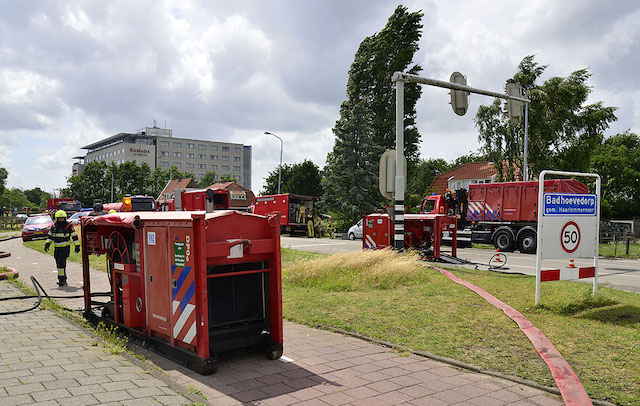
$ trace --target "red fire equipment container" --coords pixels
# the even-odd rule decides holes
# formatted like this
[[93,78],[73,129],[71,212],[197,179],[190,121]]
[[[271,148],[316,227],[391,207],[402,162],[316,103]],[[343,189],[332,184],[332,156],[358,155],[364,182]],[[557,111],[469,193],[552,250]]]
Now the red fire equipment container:
[[[413,248],[422,250],[427,256],[439,259],[441,255],[442,232],[451,232],[453,241],[451,254],[454,258],[457,254],[457,233],[456,224],[458,219],[454,216],[435,214],[404,214],[404,248]],[[393,222],[388,214],[375,213],[363,216],[363,249],[381,249],[393,246],[393,234],[392,230]]]
[[[282,356],[283,342],[281,280],[280,231],[278,215],[268,217],[227,210],[212,213],[198,212],[152,212],[118,213],[82,219],[83,267],[85,310],[86,317],[94,322],[102,321],[122,328],[134,336],[148,343],[159,352],[202,374],[212,373],[217,369],[216,352],[252,345],[262,344],[268,357],[273,360]],[[106,254],[108,261],[108,275],[111,287],[111,300],[105,303],[92,300],[88,258],[89,254]]]

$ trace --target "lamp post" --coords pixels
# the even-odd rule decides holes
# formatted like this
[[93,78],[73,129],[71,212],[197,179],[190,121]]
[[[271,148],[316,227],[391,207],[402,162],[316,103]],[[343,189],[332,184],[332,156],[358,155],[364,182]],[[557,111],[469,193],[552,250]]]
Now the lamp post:
[[269,135],[271,135],[279,139],[281,144],[280,156],[280,160],[278,177],[278,192],[276,193],[280,194],[281,178],[282,158],[283,147],[283,143],[282,139],[278,136],[269,132],[264,132],[264,134]]

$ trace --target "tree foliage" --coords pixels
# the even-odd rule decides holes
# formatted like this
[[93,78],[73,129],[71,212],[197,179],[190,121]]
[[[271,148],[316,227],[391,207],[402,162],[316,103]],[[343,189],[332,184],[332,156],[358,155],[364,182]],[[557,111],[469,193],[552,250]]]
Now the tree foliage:
[[80,175],[74,175],[68,178],[66,187],[62,192],[62,196],[80,200],[87,207],[91,207],[94,200],[99,199],[105,202],[111,202],[112,181],[113,183],[113,200],[120,201],[126,194],[137,195],[148,195],[157,197],[168,183],[171,175],[173,179],[179,179],[194,178],[193,173],[180,171],[174,166],[171,171],[158,168],[152,171],[146,162],[139,165],[132,161],[119,164],[94,161],[88,164]]
[[601,187],[601,205],[602,209],[601,216],[605,218],[612,218],[616,219],[631,218],[635,216],[640,216],[640,138],[637,134],[626,132],[608,138],[597,149],[593,156],[591,167],[591,171],[599,174],[602,180]]
[[[323,184],[324,194],[320,203],[336,215],[339,229],[346,224],[353,224],[362,214],[372,212],[384,202],[378,191],[378,161],[384,150],[395,148],[395,90],[390,79],[394,71],[406,71],[416,74],[422,70],[418,64],[407,70],[418,47],[422,27],[421,20],[423,14],[419,12],[410,13],[405,6],[399,6],[380,32],[364,39],[360,45],[350,69],[346,92],[347,97],[340,107],[340,116],[333,129],[336,138],[333,150],[328,155]],[[417,161],[419,136],[415,123],[416,112],[415,105],[422,92],[418,84],[406,84],[405,89],[405,155],[412,162]]]
[[0,167],[0,196],[2,196],[4,192],[6,187],[6,183],[8,175],[8,173],[6,169],[2,167]]
[[[281,193],[289,193],[319,197],[322,193],[321,184],[322,176],[320,172],[319,167],[310,160],[305,160],[301,163],[296,163],[292,165],[283,164],[281,178]],[[265,179],[266,182],[260,194],[265,195],[276,194],[278,189],[278,167],[274,168]]]
[[237,182],[237,178],[230,174],[226,174],[222,176],[219,181],[222,182]]
[[[272,195],[278,193],[279,170],[279,164],[275,169],[271,171],[265,179],[265,183],[260,193],[262,195]],[[281,193],[289,193],[288,189],[286,189],[286,185],[283,189],[283,185],[287,184],[291,177],[292,165],[282,164],[280,176],[280,189]]]
[[216,175],[215,171],[209,171],[202,177],[198,183],[198,187],[201,188],[206,188],[211,185],[215,183],[216,183]]
[[[603,133],[615,119],[615,107],[605,107],[602,102],[586,104],[591,88],[586,84],[591,75],[587,69],[577,70],[565,78],[559,77],[550,78],[540,85],[537,81],[548,66],[540,65],[534,61],[534,54],[523,59],[512,79],[521,85],[531,102],[529,108],[529,146],[528,163],[530,173],[536,174],[545,169],[583,171],[588,170],[592,153],[603,141]],[[515,168],[523,169],[524,129],[522,124],[514,124],[509,121],[505,102],[497,98],[490,106],[480,106],[475,119],[483,152],[490,160],[494,161],[501,180],[514,180]],[[502,166],[502,161],[507,161],[508,165]]]

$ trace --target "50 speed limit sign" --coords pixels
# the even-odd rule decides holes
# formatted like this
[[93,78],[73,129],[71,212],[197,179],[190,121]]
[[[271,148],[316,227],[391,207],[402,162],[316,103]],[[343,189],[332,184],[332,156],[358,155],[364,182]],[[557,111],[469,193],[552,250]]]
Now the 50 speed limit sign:
[[570,254],[576,251],[579,246],[581,236],[580,229],[577,224],[573,221],[569,221],[562,227],[560,235],[560,240],[562,249],[567,253]]

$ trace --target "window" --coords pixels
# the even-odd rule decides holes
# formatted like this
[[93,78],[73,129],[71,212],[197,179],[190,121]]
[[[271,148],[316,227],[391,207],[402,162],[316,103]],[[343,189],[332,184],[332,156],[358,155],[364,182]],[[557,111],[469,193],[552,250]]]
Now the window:
[[194,144],[192,143],[186,143],[186,147],[189,149],[194,149]]
[[195,167],[193,163],[186,163],[186,168],[187,168],[191,169]]
[[198,149],[201,150],[205,150],[207,149],[206,145],[202,144],[198,144]]
[[213,170],[217,170],[218,169],[218,165],[211,165],[211,169]]
[[169,152],[167,151],[161,151],[160,154],[160,156],[166,157],[169,156]]
[[242,150],[238,147],[234,147],[233,150],[234,153],[240,153],[241,151]]
[[180,162],[173,162],[173,165],[177,167],[177,168],[181,168],[182,167],[182,163]]
[[241,167],[239,166],[233,166],[233,170],[236,171],[240,171],[241,169]]
[[182,143],[180,142],[174,142],[173,145],[174,148],[182,148]]
[[164,147],[168,147],[169,146],[169,142],[167,141],[160,141],[160,146]]
[[206,154],[198,154],[198,159],[206,159]]
[[204,174],[202,173],[198,173],[198,177],[200,178],[204,177]]
[[169,166],[169,162],[165,161],[161,161],[160,164],[160,166],[164,167],[168,167]]
[[229,170],[229,166],[227,165],[222,165],[222,170]]
[[222,156],[222,160],[225,161],[229,161],[229,156]]
[[233,161],[234,160],[236,162],[240,162],[241,160],[241,158],[239,157],[234,157]]
[[212,145],[211,148],[212,151],[218,151],[218,146],[214,145]]
[[124,155],[124,151],[125,151],[123,147],[121,150],[121,154],[122,152]]
[[194,158],[194,154],[192,153],[187,153],[186,156],[186,158],[192,159]]
[[210,159],[213,160],[218,160],[218,155],[210,155]]
[[180,152],[174,152],[173,155],[173,157],[177,158],[181,158],[182,157],[182,153]]
[[206,169],[207,165],[205,164],[200,164],[198,165],[199,169]]
[[223,152],[226,151],[228,152],[230,149],[231,148],[223,146],[222,149]]

